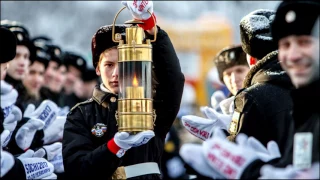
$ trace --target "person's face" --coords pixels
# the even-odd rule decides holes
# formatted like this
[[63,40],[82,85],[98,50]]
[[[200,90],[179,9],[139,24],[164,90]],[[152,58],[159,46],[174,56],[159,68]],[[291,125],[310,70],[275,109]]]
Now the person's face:
[[22,45],[17,45],[15,58],[11,61],[9,63],[10,68],[7,71],[7,72],[13,79],[18,80],[23,80],[28,72],[28,67],[30,63],[29,56],[30,58],[30,52],[28,48],[26,46]]
[[81,73],[78,69],[73,66],[69,66],[68,69],[66,77],[65,86],[64,86],[67,91],[73,91],[74,89],[74,88],[76,81],[81,79]]
[[54,92],[61,92],[61,91],[66,80],[66,78],[67,70],[65,65],[61,65],[58,70],[56,76],[53,77],[53,81],[52,83],[53,85],[51,89]]
[[35,95],[39,94],[40,88],[43,86],[44,82],[44,78],[45,68],[44,64],[37,61],[36,61],[31,65],[29,67],[29,72],[22,82],[23,82],[23,84],[27,90],[31,95]]
[[51,90],[55,89],[54,88],[54,84],[53,82],[56,75],[57,77],[58,71],[59,66],[57,62],[50,60],[44,76],[45,77],[46,87],[47,87]]
[[281,65],[283,69],[287,72],[291,80],[295,87],[299,88],[305,86],[318,79],[319,79],[319,39],[311,36],[303,35],[298,36],[292,35],[280,39],[278,43],[279,47],[279,53],[278,57]]
[[102,57],[99,62],[97,67],[96,68],[96,72],[98,76],[101,76],[102,81],[105,87],[115,94],[117,94],[119,90],[118,83],[118,50],[113,48],[109,50],[102,53]]
[[243,88],[243,82],[245,78],[245,77],[249,71],[250,70],[248,66],[242,65],[237,65],[232,67],[231,67],[224,70],[223,75],[223,80],[225,84],[231,93],[234,95],[242,88]]
[[0,68],[1,74],[1,80],[4,80],[6,75],[7,70],[9,66],[9,63],[7,62],[5,63],[1,63],[1,70]]

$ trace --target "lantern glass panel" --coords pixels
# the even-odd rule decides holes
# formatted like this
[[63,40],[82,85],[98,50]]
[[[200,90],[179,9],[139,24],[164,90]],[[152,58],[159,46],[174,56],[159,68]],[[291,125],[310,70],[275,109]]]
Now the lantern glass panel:
[[152,79],[151,72],[152,62],[144,61],[126,61],[122,62],[119,62],[119,98],[122,99],[135,99],[152,98]]

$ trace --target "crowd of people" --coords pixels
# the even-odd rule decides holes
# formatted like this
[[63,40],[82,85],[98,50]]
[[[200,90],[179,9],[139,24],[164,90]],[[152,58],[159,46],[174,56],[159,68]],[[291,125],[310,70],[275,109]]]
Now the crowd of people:
[[[225,47],[213,58],[219,83],[228,89],[229,95],[225,95],[226,90],[214,91],[209,106],[199,107],[192,104],[195,97],[191,88],[186,84],[174,46],[161,24],[155,26],[156,15],[153,11],[153,1],[121,1],[130,12],[134,19],[142,21],[138,26],[144,30],[145,39],[153,39],[156,33],[156,41],[152,43],[152,96],[156,117],[153,130],[146,130],[138,133],[118,132],[117,112],[120,89],[118,61],[120,57],[117,43],[112,40],[113,25],[102,25],[91,38],[92,68],[84,58],[75,52],[65,51],[46,36],[30,37],[28,28],[20,22],[12,20],[1,20],[1,55],[1,109],[0,114],[1,156],[0,179],[73,179],[77,178],[138,179],[319,179],[319,122],[320,108],[315,104],[319,99],[319,31],[320,3],[315,0],[293,1],[282,1],[276,10],[258,9],[244,16],[239,23],[241,44]],[[114,32],[125,36],[127,25],[114,25]],[[181,134],[186,131],[188,136]]]

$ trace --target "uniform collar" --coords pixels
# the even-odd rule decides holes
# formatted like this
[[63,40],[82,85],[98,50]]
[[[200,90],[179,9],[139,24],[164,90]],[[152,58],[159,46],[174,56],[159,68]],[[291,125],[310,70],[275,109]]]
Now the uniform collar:
[[117,98],[117,95],[114,94],[110,92],[106,92],[101,90],[100,85],[96,85],[95,89],[94,87],[93,95],[92,97],[94,101],[95,101],[100,105],[101,105],[106,108],[111,99]]

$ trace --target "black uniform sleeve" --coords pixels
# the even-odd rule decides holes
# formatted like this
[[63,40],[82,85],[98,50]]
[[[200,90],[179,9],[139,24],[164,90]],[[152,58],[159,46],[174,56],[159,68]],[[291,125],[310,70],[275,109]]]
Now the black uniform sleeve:
[[25,170],[22,163],[21,162],[18,158],[14,157],[15,163],[13,167],[8,171],[6,175],[1,178],[3,180],[10,180],[17,179],[21,180],[26,179],[26,175]]
[[76,108],[68,114],[64,129],[63,146],[63,160],[65,172],[65,176],[69,179],[80,178],[90,179],[94,179],[94,177],[106,177],[106,179],[112,175],[119,165],[122,160],[111,152],[110,152],[105,143],[100,146],[96,147],[95,146],[90,137],[90,130],[86,126],[80,108]]
[[[182,96],[184,83],[185,81],[183,73],[181,71],[180,63],[170,39],[167,33],[159,27],[158,28],[157,38],[156,42],[152,43],[153,47],[153,61],[154,69],[156,77],[159,82],[159,86],[156,90],[156,95],[154,98],[154,107],[156,110],[157,117],[156,121],[155,132],[159,133],[163,139],[169,131],[172,124],[175,119],[180,107],[181,100]],[[147,36],[147,38],[153,39],[153,37]]]
[[[279,111],[275,110],[269,110],[273,107],[270,104],[269,106],[260,104],[261,100],[256,98],[251,95],[247,93],[242,93],[237,95],[235,101],[235,111],[236,111],[241,113],[240,120],[241,128],[239,133],[243,133],[249,136],[253,136],[258,140],[266,147],[268,142],[272,140],[278,144],[281,154],[283,154],[286,148],[286,142],[288,135],[288,131],[283,128],[289,128],[289,122],[291,119],[286,111],[280,110]],[[243,103],[243,105],[240,104]]]

